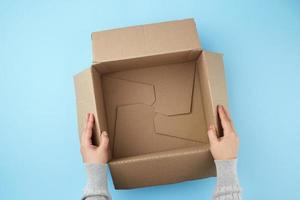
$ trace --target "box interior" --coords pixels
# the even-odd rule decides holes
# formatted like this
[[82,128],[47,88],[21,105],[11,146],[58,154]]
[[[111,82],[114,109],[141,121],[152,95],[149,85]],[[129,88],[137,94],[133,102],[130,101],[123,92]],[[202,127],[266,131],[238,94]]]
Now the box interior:
[[183,51],[160,55],[131,59],[107,62],[93,65],[95,90],[103,100],[96,98],[103,103],[102,107],[107,112],[101,112],[99,117],[102,129],[105,127],[108,131],[112,156],[112,160],[117,159],[172,150],[203,146],[207,147],[208,142],[207,133],[207,122],[206,117],[208,115],[204,109],[204,105],[202,94],[201,80],[207,78],[200,72],[203,62],[199,62],[201,51]]
[[227,105],[227,99],[222,54],[210,53],[202,50],[195,23],[193,19],[181,20],[101,31],[92,33],[93,55],[93,65],[75,76],[76,99],[78,116],[79,138],[86,127],[86,113],[95,113],[95,123],[93,133],[93,143],[99,146],[101,131],[108,131],[112,156],[109,162],[109,166],[116,190],[172,183],[188,180],[203,178],[216,175],[215,166],[209,148],[206,131],[208,125],[213,124],[218,127],[218,132],[221,136],[222,131],[216,109],[218,104]]

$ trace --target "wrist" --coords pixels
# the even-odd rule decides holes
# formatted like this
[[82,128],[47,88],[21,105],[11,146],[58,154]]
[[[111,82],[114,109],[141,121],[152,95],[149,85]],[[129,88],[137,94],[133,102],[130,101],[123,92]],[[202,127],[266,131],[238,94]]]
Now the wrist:
[[239,183],[237,173],[237,159],[232,159],[230,160],[215,160],[216,167],[217,173],[217,185],[221,186],[228,185],[238,185]]
[[85,163],[85,165],[87,173],[87,187],[91,190],[107,189],[107,185],[106,169],[106,164],[98,163]]

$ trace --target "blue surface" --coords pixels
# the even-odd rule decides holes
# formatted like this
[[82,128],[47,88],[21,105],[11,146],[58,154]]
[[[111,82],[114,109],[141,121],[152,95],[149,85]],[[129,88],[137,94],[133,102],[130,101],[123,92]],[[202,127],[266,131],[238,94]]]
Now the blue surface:
[[[44,200],[63,199],[80,199],[85,181],[85,173],[79,152],[74,91],[72,75],[88,67],[91,62],[91,47],[90,32],[102,29],[194,17],[196,21],[204,49],[224,53],[226,76],[232,116],[241,139],[239,170],[240,179],[244,190],[244,199],[266,200],[300,199],[299,187],[300,171],[300,162],[299,158],[300,146],[299,115],[300,109],[300,1],[177,1],[69,1],[24,1],[2,0],[0,4],[0,199]],[[215,186],[215,178],[177,184],[125,191],[115,191],[109,179],[109,185],[113,198],[122,200],[131,199],[157,200],[174,199],[210,199]]]

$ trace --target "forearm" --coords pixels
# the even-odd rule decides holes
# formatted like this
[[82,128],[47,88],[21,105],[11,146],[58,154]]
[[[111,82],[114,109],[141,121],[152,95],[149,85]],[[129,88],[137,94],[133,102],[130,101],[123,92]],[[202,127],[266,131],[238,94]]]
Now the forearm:
[[108,191],[107,185],[107,181],[106,170],[105,165],[101,164],[85,164],[85,165],[87,172],[87,183],[85,187],[83,196],[82,200],[111,200],[111,197]]
[[237,160],[235,159],[233,160],[215,160],[216,167],[217,171],[217,185],[216,190],[214,194],[214,200],[241,200],[242,198],[241,193],[241,189],[239,183],[237,172]]

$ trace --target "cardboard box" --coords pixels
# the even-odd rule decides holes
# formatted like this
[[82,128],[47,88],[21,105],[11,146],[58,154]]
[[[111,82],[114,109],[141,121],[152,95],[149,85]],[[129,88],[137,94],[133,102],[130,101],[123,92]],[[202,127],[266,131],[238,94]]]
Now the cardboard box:
[[221,134],[216,108],[219,103],[226,106],[227,102],[222,55],[202,51],[195,24],[193,19],[182,20],[110,30],[92,33],[93,53],[93,65],[89,68],[75,76],[75,83],[78,115],[79,133],[83,130],[87,111],[95,114],[95,129],[93,135],[94,144],[99,144],[99,135],[101,131],[108,131],[110,142],[111,157],[109,165],[115,188],[124,189],[172,183],[215,176],[215,167],[209,148],[207,129],[209,124],[215,124]]

